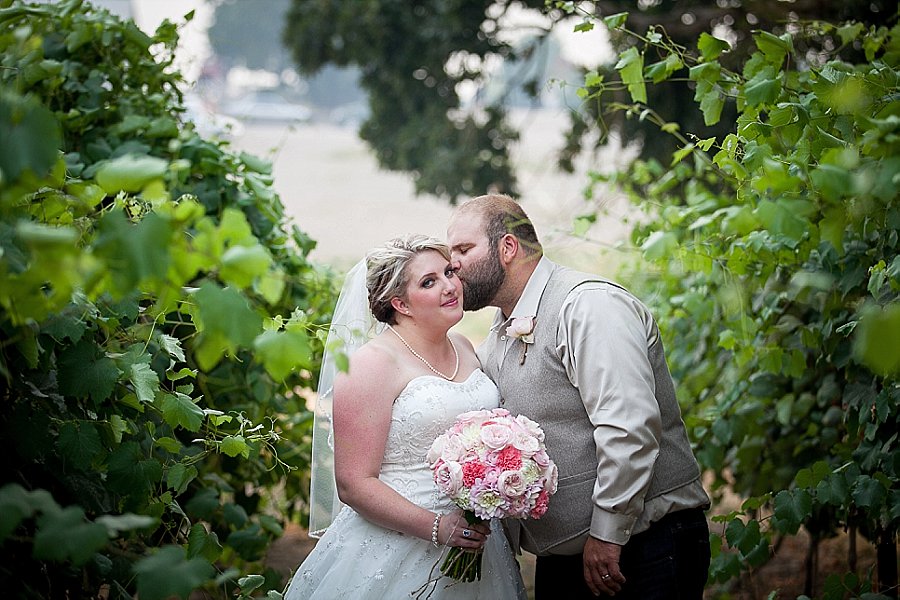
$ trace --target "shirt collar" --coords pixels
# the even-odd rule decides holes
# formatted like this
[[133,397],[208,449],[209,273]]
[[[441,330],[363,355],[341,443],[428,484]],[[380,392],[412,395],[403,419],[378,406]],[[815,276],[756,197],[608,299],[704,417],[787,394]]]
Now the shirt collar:
[[519,299],[510,316],[504,320],[502,310],[497,310],[491,329],[495,331],[505,323],[516,317],[531,317],[536,316],[539,303],[548,282],[553,271],[554,265],[550,260],[542,256],[530,277]]

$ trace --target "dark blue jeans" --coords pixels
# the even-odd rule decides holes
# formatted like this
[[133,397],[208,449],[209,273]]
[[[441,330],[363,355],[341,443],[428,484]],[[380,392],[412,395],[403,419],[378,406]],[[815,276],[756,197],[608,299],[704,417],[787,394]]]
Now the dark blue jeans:
[[[703,509],[690,509],[671,513],[645,531],[633,536],[623,549],[619,566],[627,580],[622,590],[615,596],[616,600],[701,600],[708,573],[710,561],[709,531]],[[567,556],[539,556],[536,561],[535,600],[553,600],[561,598],[596,599],[584,583],[582,554]]]

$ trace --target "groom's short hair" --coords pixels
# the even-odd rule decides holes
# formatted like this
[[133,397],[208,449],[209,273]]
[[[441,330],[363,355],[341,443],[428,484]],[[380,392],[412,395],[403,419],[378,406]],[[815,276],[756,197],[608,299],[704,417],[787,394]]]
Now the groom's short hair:
[[491,247],[496,248],[499,241],[505,234],[512,234],[518,239],[526,255],[541,254],[543,251],[532,222],[520,205],[511,197],[505,194],[492,193],[473,198],[460,205],[459,212],[467,212],[472,211],[482,216],[485,232]]

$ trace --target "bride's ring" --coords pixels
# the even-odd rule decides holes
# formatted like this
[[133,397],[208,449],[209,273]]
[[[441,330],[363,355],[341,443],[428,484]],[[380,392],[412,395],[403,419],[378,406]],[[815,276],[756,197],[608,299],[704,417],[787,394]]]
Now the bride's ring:
[[468,529],[464,529],[462,532],[463,537],[468,538],[472,537],[471,536],[471,531]]

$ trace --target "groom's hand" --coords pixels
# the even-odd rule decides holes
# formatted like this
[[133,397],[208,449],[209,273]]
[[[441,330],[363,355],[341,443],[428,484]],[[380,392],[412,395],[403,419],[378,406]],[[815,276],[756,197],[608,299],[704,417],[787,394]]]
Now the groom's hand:
[[619,563],[622,547],[617,544],[602,541],[589,535],[583,553],[584,578],[588,587],[595,595],[605,594],[612,596],[621,590],[621,586],[626,581],[619,568]]

